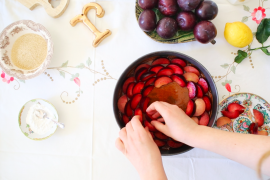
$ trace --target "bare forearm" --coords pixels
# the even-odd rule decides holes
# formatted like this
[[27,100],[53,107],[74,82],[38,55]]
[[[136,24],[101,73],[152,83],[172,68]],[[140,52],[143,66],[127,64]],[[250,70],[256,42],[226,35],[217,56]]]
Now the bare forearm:
[[148,171],[142,174],[140,174],[140,179],[143,180],[151,180],[149,179],[158,180],[167,180],[167,179],[162,163],[160,164],[156,164],[151,167],[148,167],[150,168],[145,171]]
[[[203,126],[197,126],[194,134],[190,138],[187,142],[190,146],[196,147],[208,150],[216,153],[226,157],[230,159],[240,163],[255,170],[259,160],[267,151],[270,151],[270,137],[264,136],[247,134],[233,133],[219,130]],[[262,172],[265,174],[270,176],[270,157],[265,160],[262,166]]]

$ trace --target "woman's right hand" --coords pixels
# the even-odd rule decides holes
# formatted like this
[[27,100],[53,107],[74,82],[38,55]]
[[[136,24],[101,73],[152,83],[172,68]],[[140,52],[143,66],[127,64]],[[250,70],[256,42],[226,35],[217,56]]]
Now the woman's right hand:
[[[195,130],[198,126],[190,117],[186,115],[184,111],[178,107],[179,106],[169,104],[165,102],[160,102],[158,101],[153,103],[148,107],[146,111],[148,115],[151,115],[154,119],[159,117],[161,116],[163,117],[156,120],[158,121],[151,121],[151,124],[158,130],[168,136],[178,141],[188,144],[188,142],[187,138],[192,137],[192,136],[196,130]],[[161,123],[165,121],[165,124]]]
[[[224,131],[212,128],[206,126],[198,125],[179,108],[177,106],[173,105],[163,102],[154,102],[148,107],[147,112],[150,115],[155,119],[159,120],[150,122],[160,131],[176,140],[184,143],[191,146],[211,151],[215,153],[219,154],[228,158],[251,168],[256,169],[259,161],[263,156],[265,159],[264,165],[259,164],[259,168],[261,165],[262,172],[269,176],[270,176],[270,160],[269,156],[266,160],[267,155],[266,153],[270,148],[270,137],[266,136],[249,134],[235,133]],[[160,122],[158,122],[164,119],[165,125]],[[158,119],[160,115],[164,118]]]

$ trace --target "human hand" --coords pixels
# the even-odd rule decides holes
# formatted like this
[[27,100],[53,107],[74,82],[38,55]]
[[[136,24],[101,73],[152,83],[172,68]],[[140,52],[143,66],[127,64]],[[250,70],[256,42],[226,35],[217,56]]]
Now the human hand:
[[[178,141],[188,144],[188,142],[187,138],[190,137],[195,130],[198,125],[188,116],[187,116],[183,110],[178,107],[179,106],[169,104],[165,102],[158,102],[158,101],[153,103],[148,107],[146,111],[148,115],[152,116],[153,119],[157,118],[157,121],[151,121],[151,124],[158,130],[168,136]],[[165,126],[163,123],[160,122],[165,122]],[[162,118],[158,117],[162,116]]]
[[119,137],[116,141],[116,147],[126,156],[136,169],[139,174],[141,179],[144,180],[154,179],[157,180],[165,180],[167,179],[163,168],[161,156],[160,152],[151,135],[147,128],[145,129],[142,125],[139,119],[139,116],[134,116],[129,123],[126,124],[126,127],[122,128],[119,133]]

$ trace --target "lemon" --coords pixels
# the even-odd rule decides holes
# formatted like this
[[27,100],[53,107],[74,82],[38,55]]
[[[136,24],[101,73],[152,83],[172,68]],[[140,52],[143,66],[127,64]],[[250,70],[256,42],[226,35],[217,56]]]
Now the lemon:
[[251,29],[245,24],[241,22],[235,22],[231,23],[226,23],[224,32],[224,36],[228,43],[236,47],[242,48],[248,45],[252,42],[253,38],[253,35]]

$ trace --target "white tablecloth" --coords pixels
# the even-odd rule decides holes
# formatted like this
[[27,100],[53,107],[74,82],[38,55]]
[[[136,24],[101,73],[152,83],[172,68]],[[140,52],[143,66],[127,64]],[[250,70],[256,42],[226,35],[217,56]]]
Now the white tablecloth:
[[[0,0],[0,30],[17,20],[29,19],[44,25],[50,31],[54,45],[54,53],[50,68],[43,74],[34,79],[23,82],[16,80],[8,84],[0,81],[0,180],[15,180],[19,179],[30,180],[87,180],[132,180],[139,179],[137,172],[125,157],[115,148],[114,143],[118,135],[119,129],[114,118],[112,107],[113,92],[118,78],[127,66],[140,56],[155,51],[168,50],[182,52],[198,60],[208,69],[215,79],[218,88],[220,100],[229,95],[222,83],[230,80],[233,92],[250,92],[261,96],[270,102],[270,79],[270,62],[268,57],[259,51],[253,52],[251,59],[247,59],[237,66],[235,73],[231,73],[219,81],[219,76],[224,76],[228,71],[220,65],[232,63],[238,49],[229,45],[222,36],[226,22],[241,21],[242,17],[251,15],[240,6],[233,6],[224,0],[216,0],[219,7],[218,17],[213,21],[217,28],[218,32],[216,45],[209,44],[205,45],[195,42],[171,45],[158,43],[150,39],[140,30],[135,17],[135,5],[134,0],[96,0],[106,11],[105,16],[101,18],[96,18],[94,10],[87,15],[100,31],[110,29],[113,33],[96,48],[91,47],[94,36],[81,22],[74,27],[69,24],[70,19],[81,13],[82,7],[92,1],[84,0],[71,0],[66,12],[60,17],[56,19],[49,17],[41,6],[31,11],[15,0]],[[251,180],[256,178],[256,173],[252,170],[217,154],[197,148],[181,155],[162,157],[166,173],[170,180],[186,179],[193,180],[209,180],[224,179],[233,180],[246,179]],[[54,135],[45,141],[34,141],[25,137],[20,130],[18,124],[18,113],[24,103],[35,98],[43,98],[54,104],[58,111],[60,119],[66,126],[65,130],[58,129]],[[70,80],[71,74],[78,73],[81,84],[80,89],[84,92],[77,97],[79,86]],[[65,71],[65,79],[55,68],[68,61],[68,67],[61,68]],[[258,0],[247,3],[251,11],[260,4]],[[255,33],[257,24],[249,18],[247,24]],[[75,68],[83,62],[87,68]],[[86,62],[90,57],[91,63],[89,70]],[[266,1],[264,7],[270,6],[270,2]],[[270,17],[270,11],[266,10],[267,17]],[[258,43],[254,42],[252,46],[257,47]]]

